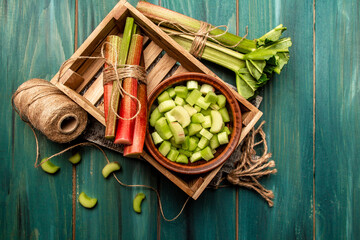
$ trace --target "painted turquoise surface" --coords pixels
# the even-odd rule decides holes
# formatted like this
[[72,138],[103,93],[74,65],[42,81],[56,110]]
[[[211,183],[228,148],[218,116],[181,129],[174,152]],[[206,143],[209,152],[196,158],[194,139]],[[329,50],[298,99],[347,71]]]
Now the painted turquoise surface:
[[[263,92],[264,99],[261,107],[269,148],[277,165],[278,173],[260,181],[275,193],[274,208],[269,208],[264,200],[252,191],[238,189],[239,219],[236,227],[236,188],[207,189],[197,201],[190,200],[182,215],[174,222],[161,221],[158,225],[159,211],[155,192],[145,189],[121,187],[114,178],[104,179],[100,173],[106,162],[99,150],[88,147],[78,149],[83,158],[76,171],[76,193],[85,192],[90,196],[98,198],[98,205],[92,210],[85,209],[76,203],[76,239],[186,239],[234,239],[237,228],[241,239],[311,239],[315,233],[315,239],[355,239],[360,235],[359,220],[360,176],[357,167],[359,163],[359,69],[360,50],[359,15],[360,10],[358,1],[343,0],[331,1],[315,0],[315,17],[313,11],[313,1],[257,0],[238,1],[238,10],[236,0],[220,1],[153,0],[152,2],[215,25],[228,25],[231,33],[245,34],[245,26],[249,27],[249,38],[256,38],[281,23],[289,28],[283,35],[292,37],[293,43],[290,61],[281,74],[272,79]],[[74,48],[75,0],[64,1],[46,0],[30,1],[2,0],[0,6],[1,86],[0,123],[0,207],[0,239],[72,239],[72,166],[67,160],[75,151],[63,155],[53,160],[62,169],[53,177],[33,167],[35,156],[35,141],[31,130],[13,111],[10,104],[11,95],[20,84],[31,78],[43,78],[49,80],[57,71],[63,61],[72,55]],[[107,150],[110,161],[119,161],[123,168],[116,174],[123,183],[151,185],[159,189],[166,218],[176,216],[187,196],[147,163],[140,160],[124,158],[119,154]],[[79,46],[83,42],[117,2],[113,0],[79,1]],[[42,157],[48,156],[68,146],[50,142],[38,133]],[[142,214],[135,214],[132,209],[132,200],[138,191],[146,194]],[[234,84],[233,73],[205,61],[207,66],[227,82]],[[313,139],[313,110],[315,110],[315,139]],[[314,16],[316,23],[314,36],[313,25]],[[312,214],[315,200],[315,220]],[[315,96],[313,74],[315,70]],[[313,37],[317,40],[313,49]],[[137,0],[132,0],[131,4],[136,5]],[[315,197],[312,191],[315,182]],[[237,29],[237,12],[239,17]],[[314,56],[316,72],[313,65]]]
[[[39,169],[34,168],[36,146],[32,131],[12,110],[10,98],[12,94],[20,84],[31,78],[43,78],[48,80],[56,73],[61,62],[71,56],[74,48],[74,1],[67,1],[63,3],[52,1],[1,1],[0,10],[1,62],[0,66],[1,76],[0,80],[2,88],[0,96],[1,100],[0,111],[0,159],[1,163],[0,176],[0,239],[7,239],[64,239],[71,238],[71,166],[59,159],[55,161],[62,168],[59,173],[54,176],[50,176]],[[41,156],[47,156],[63,148],[64,146],[50,142],[38,133],[40,145]]]
[[[163,221],[161,223],[161,235],[162,239],[182,239],[186,238],[193,239],[233,239],[235,236],[235,194],[236,192],[234,188],[222,189],[216,191],[208,190],[201,195],[198,200],[190,202],[185,210],[185,214],[179,218],[180,226],[176,222],[170,223]],[[236,33],[236,0],[226,1],[176,1],[162,0],[161,5],[165,7],[200,20],[219,25],[229,25],[229,32]],[[228,82],[234,84],[234,78],[232,73],[212,64],[207,63],[207,66],[211,68],[219,77]],[[170,199],[165,202],[167,208],[172,208],[174,213],[178,210],[182,203],[172,204],[171,199],[176,195],[184,195],[180,190],[174,189]],[[162,184],[161,189],[166,192],[173,188],[172,184]]]
[[293,45],[290,49],[290,60],[280,75],[276,75],[266,86],[263,93],[264,98],[260,109],[264,113],[262,119],[266,121],[264,128],[267,138],[269,150],[273,155],[278,171],[276,175],[263,179],[262,183],[275,193],[274,208],[268,208],[260,197],[252,192],[241,189],[239,195],[239,239],[311,239],[313,234],[312,200],[313,180],[313,143],[312,133],[313,115],[312,111],[313,89],[312,85],[313,81],[313,58],[312,53],[313,25],[312,1],[273,1],[239,1],[239,26],[241,31],[248,24],[249,32],[249,38],[258,38],[263,34],[281,23],[289,29],[283,35],[292,38]]
[[360,14],[359,2],[353,1],[339,1],[335,2],[317,1],[316,6],[316,124],[315,172],[316,196],[316,238],[321,239],[357,239],[360,234],[360,208],[359,204],[360,194],[359,153],[360,140],[359,136],[360,130],[360,110],[359,106],[360,100]]

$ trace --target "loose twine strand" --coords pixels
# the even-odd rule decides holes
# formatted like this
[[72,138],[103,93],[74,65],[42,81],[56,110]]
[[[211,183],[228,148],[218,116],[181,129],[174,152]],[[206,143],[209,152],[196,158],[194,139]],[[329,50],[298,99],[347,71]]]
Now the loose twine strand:
[[[159,28],[162,24],[167,25],[171,25],[175,28],[181,32],[179,33],[168,33],[168,35],[186,35],[195,36],[191,46],[189,53],[195,57],[200,59],[204,51],[206,44],[208,38],[220,45],[227,48],[235,48],[247,37],[248,33],[248,26],[246,26],[246,33],[235,45],[230,45],[224,44],[217,40],[216,38],[220,37],[228,33],[228,26],[224,25],[221,25],[213,27],[212,25],[206,22],[200,21],[200,29],[196,32],[192,29],[182,24],[172,21],[164,20],[158,23]],[[210,34],[213,30],[221,28],[225,28],[224,32],[216,35]]]
[[[138,99],[127,92],[122,87],[122,79],[127,78],[135,78],[145,84],[146,84],[146,73],[143,67],[135,65],[117,65],[117,60],[113,64],[104,57],[104,48],[105,44],[109,44],[113,49],[114,47],[110,42],[106,42],[102,45],[101,52],[101,57],[85,56],[70,58],[63,63],[60,67],[57,82],[61,79],[63,69],[69,64],[79,59],[103,59],[110,67],[105,69],[104,79],[106,78],[104,84],[108,83],[111,81],[117,81],[117,86],[121,96],[127,95],[131,98],[136,100],[138,104],[138,110],[136,114],[130,118],[123,118],[119,116],[113,107],[111,109],[120,119],[129,120],[135,119],[141,109],[141,104]],[[14,101],[15,97],[21,92],[36,87],[43,86],[48,87],[48,85],[38,84],[27,87],[23,87],[12,95],[11,102],[13,108],[24,122],[30,127],[34,135],[36,144],[36,159],[34,165],[35,169],[51,159],[79,146],[94,146],[103,154],[107,163],[111,163],[103,149],[94,143],[88,142],[79,143],[69,147],[47,158],[40,163],[39,164],[40,151],[38,138],[34,128],[28,119],[26,119],[20,110],[15,106]],[[131,185],[121,182],[114,172],[113,175],[119,184],[125,187],[142,187],[150,189],[156,193],[161,214],[165,221],[174,221],[181,215],[190,198],[189,196],[184,203],[180,211],[174,218],[170,219],[166,218],[163,211],[160,194],[154,187],[146,185]],[[40,92],[34,96],[28,105],[42,98],[56,94],[63,95],[63,93],[57,89],[55,90],[50,89],[46,92]],[[117,52],[115,48],[114,51],[117,59]]]
[[[260,194],[267,202],[270,207],[274,206],[273,205],[273,201],[274,195],[272,191],[266,189],[259,183],[258,179],[264,176],[277,173],[277,169],[268,169],[275,167],[275,163],[273,160],[269,161],[272,155],[272,154],[268,152],[268,148],[266,140],[266,135],[262,128],[265,122],[264,120],[257,129],[253,128],[246,138],[244,140],[244,144],[242,147],[243,151],[240,159],[235,163],[236,167],[227,175],[226,179],[232,184],[248,188],[253,190]],[[256,150],[253,148],[261,144],[263,145],[263,151],[262,156],[256,156]],[[255,136],[260,135],[261,139],[260,141],[255,142]]]
[[[127,96],[136,101],[137,105],[137,111],[132,117],[128,118],[124,118],[120,116],[114,108],[113,103],[114,94],[111,95],[110,108],[113,113],[120,119],[125,120],[132,120],[136,118],[140,112],[142,107],[140,102],[138,98],[132,95],[125,90],[122,86],[122,82],[124,78],[135,78],[142,83],[146,84],[146,75],[145,68],[141,66],[137,65],[126,65],[128,64],[118,65],[117,61],[118,57],[118,53],[115,47],[109,42],[103,42],[101,49],[101,56],[84,56],[72,57],[63,62],[59,70],[57,81],[58,83],[61,77],[63,69],[69,64],[74,62],[80,59],[99,59],[104,60],[109,67],[104,69],[104,80],[103,84],[115,81],[117,82],[116,87],[119,92],[121,97]],[[115,62],[113,63],[106,59],[104,53],[104,49],[107,44],[112,47],[115,54]]]
[[[148,185],[139,184],[133,185],[126,184],[119,180],[115,173],[113,173],[113,175],[117,182],[121,185],[125,187],[135,188],[136,187],[142,187],[147,188],[155,192],[157,196],[159,208],[162,216],[164,220],[170,222],[176,220],[182,213],[184,209],[190,198],[190,197],[187,198],[182,207],[180,211],[176,216],[171,219],[166,218],[164,214],[160,195],[159,191],[153,187]],[[104,157],[107,163],[111,163],[107,156],[105,152],[101,147],[94,143],[88,142],[84,142],[76,144],[65,149],[49,157],[45,160],[40,163],[38,163],[39,150],[38,149],[38,140],[35,132],[33,128],[32,129],[36,140],[37,148],[37,157],[35,162],[34,167],[37,168],[43,164],[51,159],[64,153],[74,148],[81,146],[93,146],[100,150]]]

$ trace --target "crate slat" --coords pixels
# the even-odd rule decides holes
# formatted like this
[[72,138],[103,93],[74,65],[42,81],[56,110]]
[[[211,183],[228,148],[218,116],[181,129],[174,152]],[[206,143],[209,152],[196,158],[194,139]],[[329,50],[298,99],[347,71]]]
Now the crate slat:
[[156,43],[152,41],[152,42],[148,43],[150,44],[144,49],[144,51],[145,69],[148,69],[151,64],[152,64],[162,51],[162,47],[161,49]]
[[103,84],[103,74],[102,72],[99,76],[89,88],[84,94],[83,96],[88,100],[94,105],[100,100],[104,93]]
[[177,61],[171,57],[167,54],[165,54],[155,66],[149,73],[147,77],[148,84],[147,85],[148,96],[152,91],[164,78],[169,72],[176,63]]
[[181,65],[180,65],[173,74],[174,75],[187,72],[189,71]]

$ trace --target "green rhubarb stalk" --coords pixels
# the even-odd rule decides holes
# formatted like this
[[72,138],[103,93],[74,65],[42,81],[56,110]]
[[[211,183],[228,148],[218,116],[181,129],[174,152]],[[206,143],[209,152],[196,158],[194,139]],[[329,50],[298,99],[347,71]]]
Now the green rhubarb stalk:
[[[105,45],[105,57],[111,64],[115,64],[116,60],[116,55],[118,55],[120,51],[120,47],[122,38],[118,36],[114,35],[108,35],[105,41],[111,43]],[[109,106],[113,84],[113,82],[109,82],[105,84],[104,85],[104,108],[105,122],[107,122]],[[105,62],[104,67],[104,68],[111,67],[106,63]]]
[[[176,12],[144,1],[140,1],[137,5],[137,9],[147,17],[156,23],[159,23],[163,21],[173,22],[180,25],[184,26],[194,33],[198,32],[201,23],[200,21]],[[232,34],[228,32],[224,33],[226,31],[216,28],[209,33],[214,36],[221,35],[213,38],[225,45],[230,46],[236,45],[239,41],[240,42],[237,46],[233,47],[233,49],[240,52],[245,53],[251,52],[257,49],[256,41],[245,39],[242,40],[242,37]],[[176,29],[175,25],[163,23],[165,24],[163,25],[171,28]]]
[[[268,41],[266,45],[259,46],[257,50],[247,54],[243,54],[224,47],[212,42],[207,41],[201,58],[207,60],[232,70],[236,75],[236,81],[239,94],[248,99],[255,95],[256,90],[267,82],[271,77],[274,72],[279,74],[282,68],[287,62],[289,58],[288,49],[291,45],[291,41],[290,38],[283,38],[274,42]],[[167,33],[178,43],[187,50],[190,50],[194,37],[187,35],[178,35],[180,32],[165,28],[161,28]]]
[[[116,81],[114,81],[113,84],[111,96],[111,100],[109,105],[108,114],[108,118],[106,124],[105,137],[108,139],[114,139],[115,135],[116,128],[117,118],[116,112],[118,111],[120,97],[120,93],[117,84],[119,83]],[[130,17],[129,16],[126,20],[123,36],[120,47],[120,51],[118,54],[118,64],[121,65],[125,64],[127,59],[128,52],[133,31],[134,19]]]
[[[129,120],[131,118],[135,115],[138,109],[137,102],[129,96],[125,95],[121,100],[119,111],[119,115],[124,119],[118,119],[118,121],[114,143],[117,144],[132,144],[134,129],[135,119]],[[143,37],[138,34],[133,34],[128,55],[127,64],[132,65],[139,65],[141,56],[143,41]],[[128,93],[134,97],[137,97],[138,87],[138,82],[136,78],[125,78],[123,81],[123,89]]]

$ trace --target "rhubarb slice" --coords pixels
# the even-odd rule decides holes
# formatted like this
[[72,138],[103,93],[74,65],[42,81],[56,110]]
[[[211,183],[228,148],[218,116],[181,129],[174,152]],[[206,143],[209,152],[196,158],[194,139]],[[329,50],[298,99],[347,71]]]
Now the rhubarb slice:
[[[57,166],[50,161],[51,160],[46,161],[47,159],[48,158],[44,158],[43,160],[42,158],[41,164],[42,162],[41,166],[42,170],[50,174],[53,174],[57,172],[60,168],[61,167]],[[47,162],[44,162],[45,161]]]
[[175,143],[177,144],[181,144],[185,141],[185,137],[184,130],[178,122],[171,122],[169,125],[171,131],[174,137]]
[[83,192],[81,192],[78,199],[80,204],[84,207],[87,208],[92,208],[97,204],[97,200],[96,198],[92,198],[88,196]]
[[190,123],[191,121],[190,117],[187,111],[181,106],[177,106],[170,111],[171,115],[180,123],[183,128],[187,127]]
[[220,112],[216,111],[211,111],[211,125],[210,132],[212,133],[216,133],[220,132],[223,127],[223,123],[224,123],[221,115]]
[[133,201],[133,210],[137,213],[141,213],[141,207],[142,203],[145,198],[146,197],[144,193],[138,193],[135,197]]
[[107,178],[112,172],[117,171],[121,169],[121,165],[117,162],[111,162],[106,165],[105,166],[102,170],[102,174],[104,178]]
[[68,159],[71,163],[75,165],[75,164],[79,163],[81,159],[81,155],[78,153],[75,154]]

